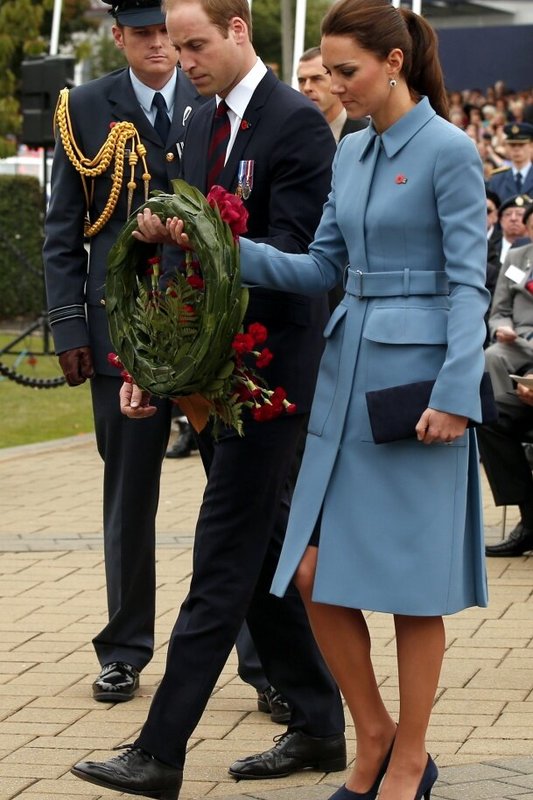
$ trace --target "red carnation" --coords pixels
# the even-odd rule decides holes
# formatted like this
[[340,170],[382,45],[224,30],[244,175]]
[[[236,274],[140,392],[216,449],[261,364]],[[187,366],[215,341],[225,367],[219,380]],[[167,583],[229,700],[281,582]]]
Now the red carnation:
[[267,328],[263,325],[257,322],[249,324],[247,331],[253,337],[256,344],[261,344],[265,342],[267,338],[268,334]]
[[232,345],[232,347],[237,353],[242,354],[246,353],[251,352],[254,346],[254,341],[253,337],[249,334],[245,333],[238,333],[234,338]]
[[207,201],[213,209],[218,207],[222,220],[229,225],[235,240],[247,230],[248,211],[244,206],[242,200],[219,185],[216,185],[212,187],[207,196]]
[[204,282],[202,278],[198,275],[191,275],[186,278],[188,284],[193,288],[201,291],[204,287]]
[[273,354],[268,348],[264,348],[260,353],[257,358],[256,365],[259,368],[263,368],[269,365],[273,358]]
[[124,367],[117,354],[113,353],[108,353],[107,358],[108,363],[115,367],[119,369],[123,369]]

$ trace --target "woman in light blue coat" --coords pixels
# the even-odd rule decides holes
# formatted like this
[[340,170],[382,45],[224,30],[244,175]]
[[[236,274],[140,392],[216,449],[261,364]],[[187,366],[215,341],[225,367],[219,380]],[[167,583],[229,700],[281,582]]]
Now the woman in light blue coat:
[[[309,424],[306,448],[293,501],[286,539],[272,591],[282,596],[293,576],[304,598],[317,640],[354,718],[357,741],[357,762],[346,784],[333,795],[334,800],[374,800],[381,785],[380,800],[428,799],[438,771],[425,749],[425,736],[438,681],[445,645],[442,615],[487,602],[477,447],[468,419],[481,420],[479,387],[483,369],[484,314],[490,298],[485,288],[486,245],[485,196],[481,163],[472,141],[446,120],[447,106],[433,31],[420,16],[392,7],[388,0],[339,0],[323,20],[322,57],[332,79],[332,91],[340,97],[351,117],[371,116],[370,128],[343,138],[336,155],[331,193],[309,255],[292,255],[243,239],[241,243],[241,271],[245,282],[301,293],[325,293],[344,278],[346,293],[324,332],[326,343]],[[435,378],[428,409],[422,413],[411,440],[374,444],[365,399],[366,391]],[[371,661],[369,634],[362,610],[394,613],[397,642],[400,708],[397,727],[380,697]],[[180,221],[169,223],[175,239],[183,242]]]

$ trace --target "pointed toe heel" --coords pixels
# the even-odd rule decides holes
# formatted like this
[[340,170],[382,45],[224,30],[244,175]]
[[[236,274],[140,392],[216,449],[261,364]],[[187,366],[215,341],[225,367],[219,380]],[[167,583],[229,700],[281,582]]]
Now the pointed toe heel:
[[423,774],[414,800],[421,800],[422,796],[426,800],[430,800],[431,791],[438,777],[438,769],[435,763],[428,753],[428,760]]
[[382,763],[375,781],[372,786],[367,792],[361,793],[350,790],[344,785],[339,788],[335,793],[328,798],[328,800],[375,800],[378,793],[379,787],[388,767],[394,744],[394,739]]

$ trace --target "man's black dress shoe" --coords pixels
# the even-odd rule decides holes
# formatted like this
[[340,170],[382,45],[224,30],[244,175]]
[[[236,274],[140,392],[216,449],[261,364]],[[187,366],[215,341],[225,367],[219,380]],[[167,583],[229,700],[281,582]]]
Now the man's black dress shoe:
[[524,552],[533,550],[533,529],[527,528],[521,521],[511,532],[507,538],[501,542],[495,545],[485,546],[485,552],[486,556],[514,557],[523,555]]
[[286,724],[290,721],[291,713],[289,705],[283,696],[273,686],[268,686],[262,691],[258,693],[257,705],[260,712],[269,714],[272,721],[276,723]]
[[300,731],[288,731],[273,740],[277,743],[272,748],[262,753],[238,760],[229,767],[229,774],[238,779],[260,779],[284,777],[302,769],[313,769],[325,772],[343,771],[347,766],[345,736],[341,734],[325,737],[312,737]]
[[127,745],[123,753],[104,762],[87,761],[78,763],[72,767],[71,773],[81,779],[106,788],[135,795],[140,795],[161,800],[177,800],[181,787],[183,776],[183,770],[163,763],[136,745]]
[[111,662],[103,667],[98,677],[94,682],[92,687],[94,699],[101,702],[123,702],[131,700],[134,696],[139,687],[139,672],[135,667],[123,662]]
[[191,452],[198,450],[198,446],[194,437],[190,423],[179,423],[180,431],[178,436],[174,445],[167,450],[165,456],[167,458],[185,458],[191,455]]

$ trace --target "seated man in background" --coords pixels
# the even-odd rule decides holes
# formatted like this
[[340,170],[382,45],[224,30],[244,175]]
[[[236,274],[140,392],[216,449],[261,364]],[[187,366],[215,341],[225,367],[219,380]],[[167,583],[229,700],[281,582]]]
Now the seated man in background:
[[498,422],[478,428],[478,439],[481,458],[496,505],[519,505],[520,521],[507,538],[498,544],[487,546],[485,550],[488,556],[519,556],[533,548],[533,479],[530,465],[522,442],[528,438],[533,426],[533,389],[515,383],[509,374],[533,374],[533,244],[510,251],[499,275],[489,319],[489,329],[494,342],[486,349],[486,365],[491,377],[499,413]]

